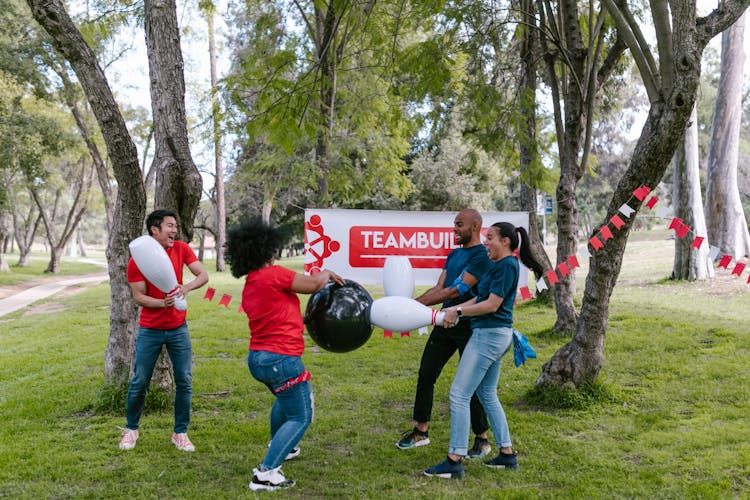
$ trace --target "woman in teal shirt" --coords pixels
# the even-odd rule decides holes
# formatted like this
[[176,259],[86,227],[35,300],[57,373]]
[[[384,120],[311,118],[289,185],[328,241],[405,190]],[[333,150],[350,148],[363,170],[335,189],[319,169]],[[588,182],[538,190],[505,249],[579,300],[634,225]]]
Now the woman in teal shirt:
[[505,414],[497,395],[497,388],[502,358],[512,344],[513,307],[518,286],[519,264],[513,253],[520,245],[519,256],[521,261],[538,275],[542,274],[542,267],[531,255],[529,238],[525,229],[506,222],[494,223],[487,231],[485,244],[491,263],[490,268],[478,283],[478,293],[475,298],[462,304],[445,309],[444,326],[451,327],[459,321],[471,321],[472,334],[459,363],[450,391],[451,423],[450,442],[447,459],[423,472],[427,475],[448,478],[462,478],[464,473],[461,461],[468,453],[469,425],[469,404],[472,394],[476,392],[486,412],[500,451],[498,456],[483,463],[489,467],[514,469],[518,467],[516,456],[512,449],[512,444]]

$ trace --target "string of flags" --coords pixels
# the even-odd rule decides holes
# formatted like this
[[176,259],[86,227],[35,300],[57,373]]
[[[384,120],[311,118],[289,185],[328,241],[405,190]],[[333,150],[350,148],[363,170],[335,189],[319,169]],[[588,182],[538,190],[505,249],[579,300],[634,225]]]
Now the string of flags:
[[[652,211],[660,199],[651,193],[651,189],[643,184],[633,191],[631,197],[618,209],[618,213],[614,214],[606,224],[602,225],[588,241],[595,253],[605,247],[607,241],[615,237],[613,231],[621,230],[625,223],[624,218],[629,219],[635,211],[629,204],[633,198],[642,201],[646,200],[644,205]],[[559,263],[555,269],[549,271],[535,283],[537,293],[547,289],[551,286],[570,274],[572,270],[580,266],[577,255],[571,255]],[[681,239],[692,237],[691,248],[699,250],[707,240],[705,236],[697,235],[693,229],[680,218],[673,217],[667,229],[675,230],[675,236]],[[710,244],[708,257],[714,262],[719,261],[717,267],[728,270],[733,260],[732,256],[724,254],[719,259],[720,249]],[[746,267],[745,263],[735,261],[731,275],[741,276]],[[521,301],[533,299],[529,286],[520,287]],[[587,246],[582,246],[577,252],[584,258],[592,257]],[[657,216],[661,219],[666,219],[669,208],[661,207],[657,212]],[[746,283],[750,284],[750,274]]]
[[[595,253],[601,250],[609,240],[614,238],[614,231],[619,231],[627,224],[623,218],[630,219],[636,210],[628,204],[635,198],[639,201],[646,200],[644,204],[648,209],[653,211],[660,198],[651,193],[651,189],[644,184],[633,191],[631,196],[605,224],[598,228],[597,232],[587,241]],[[557,264],[556,268],[547,272],[535,282],[536,293],[544,291],[572,273],[574,269],[581,267],[579,257],[588,258],[592,256],[587,245],[580,247],[576,255],[570,255]],[[675,231],[675,237],[682,239],[692,237],[690,248],[700,250],[706,241],[706,236],[697,235],[693,229],[680,218],[673,216],[667,228]],[[737,261],[731,256],[724,254],[720,256],[720,249],[710,244],[708,256],[712,262],[718,261],[717,267],[727,270],[732,267],[731,275],[740,278],[747,267],[745,263]],[[519,289],[521,301],[534,299],[528,285]],[[228,308],[232,301],[232,295],[223,292],[217,304]],[[208,287],[202,298],[212,302],[218,292],[214,288]],[[669,210],[666,206],[657,210],[657,216],[661,219],[667,219]],[[384,329],[384,338],[393,338],[394,332]],[[418,330],[420,336],[428,333],[427,327],[423,327]],[[409,331],[402,331],[399,336],[404,337],[411,336]],[[237,312],[243,314],[245,313],[240,302]],[[746,282],[750,285],[750,274]]]

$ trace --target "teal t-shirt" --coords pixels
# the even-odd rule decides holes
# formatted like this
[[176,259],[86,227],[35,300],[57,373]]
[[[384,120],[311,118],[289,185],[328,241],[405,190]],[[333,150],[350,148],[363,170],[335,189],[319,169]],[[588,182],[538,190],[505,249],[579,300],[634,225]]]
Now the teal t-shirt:
[[[465,271],[477,278],[480,281],[488,269],[491,263],[484,245],[480,244],[467,248],[461,247],[453,249],[449,254],[443,268],[446,272],[446,277],[444,283],[445,288],[450,287],[458,276]],[[457,305],[472,299],[477,294],[477,286],[475,286],[467,292],[455,298],[447,300],[443,303],[443,308]]]
[[491,262],[489,270],[481,279],[477,287],[477,303],[487,300],[491,293],[503,298],[501,306],[493,313],[471,317],[471,328],[491,328],[504,327],[511,328],[513,323],[513,308],[517,290],[519,275],[519,267],[518,260],[512,255],[495,262]]

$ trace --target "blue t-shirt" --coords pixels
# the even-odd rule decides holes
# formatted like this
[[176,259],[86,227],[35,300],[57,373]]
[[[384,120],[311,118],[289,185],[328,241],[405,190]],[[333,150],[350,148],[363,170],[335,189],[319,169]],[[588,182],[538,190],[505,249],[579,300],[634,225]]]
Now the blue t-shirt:
[[[479,282],[487,271],[491,263],[484,245],[480,244],[469,248],[459,247],[452,250],[449,254],[443,268],[446,272],[446,277],[444,283],[444,287],[449,288],[453,283],[464,271],[474,276]],[[477,290],[476,285],[467,292],[455,298],[446,300],[443,304],[443,308],[457,305],[472,299],[476,294]]]
[[493,313],[471,317],[471,328],[483,328],[512,327],[513,321],[513,307],[515,300],[519,275],[519,265],[517,259],[513,256],[508,256],[496,262],[492,262],[489,270],[478,283],[477,303],[487,300],[491,293],[503,298],[501,306]]

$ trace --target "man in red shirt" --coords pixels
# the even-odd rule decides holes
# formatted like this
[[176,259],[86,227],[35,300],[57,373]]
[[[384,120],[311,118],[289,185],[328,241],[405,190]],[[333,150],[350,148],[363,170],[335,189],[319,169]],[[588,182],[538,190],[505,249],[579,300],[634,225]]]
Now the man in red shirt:
[[[148,233],[163,246],[172,262],[179,286],[173,291],[166,295],[144,277],[132,258],[128,262],[127,277],[136,304],[140,306],[139,329],[136,344],[134,373],[128,390],[126,411],[127,423],[119,445],[121,450],[130,450],[134,448],[139,435],[139,423],[145,401],[146,393],[156,362],[163,346],[167,348],[173,367],[176,388],[175,401],[175,419],[172,443],[181,451],[194,451],[195,447],[189,440],[187,433],[190,417],[192,394],[192,349],[186,319],[186,311],[180,311],[174,308],[175,298],[186,295],[189,291],[202,287],[208,280],[208,273],[187,243],[175,239],[178,229],[176,213],[170,210],[155,210],[145,219]],[[183,269],[185,264],[196,278],[183,285]]]

